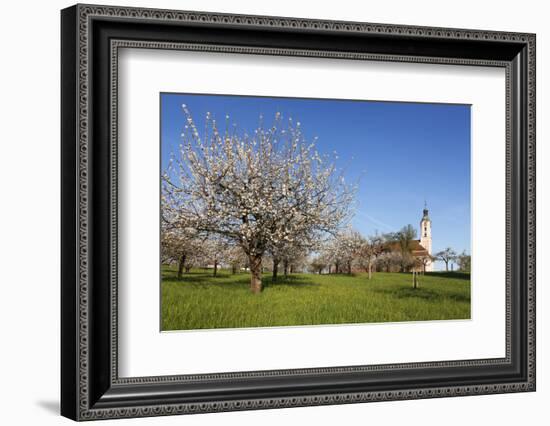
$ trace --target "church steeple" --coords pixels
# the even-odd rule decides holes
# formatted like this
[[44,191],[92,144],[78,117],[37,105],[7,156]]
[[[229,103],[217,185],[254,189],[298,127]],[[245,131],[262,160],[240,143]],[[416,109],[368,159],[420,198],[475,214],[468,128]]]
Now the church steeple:
[[[420,243],[427,251],[431,256],[432,252],[432,245],[431,224],[431,220],[429,216],[429,212],[426,201],[424,204],[423,215],[420,222]],[[432,261],[426,268],[426,271],[431,271],[433,267]]]
[[426,200],[424,204],[423,215],[422,219],[423,221],[425,220],[430,221],[429,214],[428,214],[429,212],[427,207],[427,203]]

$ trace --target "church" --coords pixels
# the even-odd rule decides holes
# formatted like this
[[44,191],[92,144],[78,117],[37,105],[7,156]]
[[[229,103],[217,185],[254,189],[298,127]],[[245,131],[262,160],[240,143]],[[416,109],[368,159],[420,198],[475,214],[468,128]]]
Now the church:
[[[409,247],[411,254],[417,261],[417,266],[413,267],[413,270],[420,272],[424,271],[429,272],[433,271],[432,246],[432,237],[431,220],[429,214],[426,204],[423,211],[423,215],[420,221],[420,240],[411,240]],[[398,242],[393,242],[387,248],[391,251],[401,251],[401,248]]]

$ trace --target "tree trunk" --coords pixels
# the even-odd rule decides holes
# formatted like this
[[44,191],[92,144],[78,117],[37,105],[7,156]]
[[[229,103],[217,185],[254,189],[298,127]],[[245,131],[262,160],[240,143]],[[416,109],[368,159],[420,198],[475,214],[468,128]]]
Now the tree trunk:
[[214,266],[213,275],[214,277],[217,276],[218,262],[216,261],[218,260],[214,261]]
[[285,260],[283,264],[284,272],[285,277],[287,277],[289,272],[289,264],[288,260]]
[[188,265],[184,267],[185,273],[189,273],[191,268],[191,267],[192,266]]
[[275,258],[273,258],[273,263],[272,280],[273,282],[277,281],[278,271],[279,259]]
[[446,272],[448,272],[448,261],[445,262],[446,266]]
[[185,255],[181,255],[179,259],[178,265],[178,269],[177,278],[180,279],[181,279],[186,257]]
[[340,273],[339,264],[339,262],[336,262],[335,265],[335,272],[336,274]]
[[368,266],[368,279],[370,280],[372,277],[372,263],[373,262],[369,261]]
[[261,278],[262,262],[261,256],[249,256],[251,279],[250,288],[253,293],[256,294],[260,293],[262,290],[262,282]]
[[352,273],[352,263],[350,260],[348,263],[348,274],[351,275]]
[[413,277],[413,288],[416,289],[417,287],[417,274],[414,270],[412,273]]
[[236,274],[237,270],[237,266],[236,265],[232,265],[232,273],[233,275]]
[[328,267],[328,274],[331,274],[332,267],[333,266],[329,264]]

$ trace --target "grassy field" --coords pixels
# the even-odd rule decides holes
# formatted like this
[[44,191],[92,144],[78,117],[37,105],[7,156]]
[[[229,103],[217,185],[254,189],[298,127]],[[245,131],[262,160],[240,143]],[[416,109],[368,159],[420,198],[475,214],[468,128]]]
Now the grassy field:
[[413,290],[411,274],[389,273],[376,273],[370,281],[365,274],[345,275],[329,275],[295,274],[272,283],[269,273],[263,277],[264,291],[256,296],[249,291],[249,273],[232,275],[226,271],[219,271],[217,277],[213,277],[211,271],[193,271],[178,280],[174,270],[164,267],[162,285],[162,330],[174,330],[332,324],[459,319],[470,319],[470,275],[455,273],[431,273],[419,278],[419,288]]

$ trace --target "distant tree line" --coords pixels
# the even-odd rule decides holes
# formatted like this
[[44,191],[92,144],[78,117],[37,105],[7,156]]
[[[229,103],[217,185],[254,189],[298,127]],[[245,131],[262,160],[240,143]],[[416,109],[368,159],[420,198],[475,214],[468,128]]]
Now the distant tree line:
[[458,271],[463,272],[471,272],[471,256],[464,251],[460,254],[457,254],[456,251],[449,247],[445,248],[445,249],[438,252],[434,255],[435,259],[441,261],[445,264],[445,270],[449,272],[449,264],[456,263],[458,267]]
[[386,272],[409,272],[413,270],[425,272],[427,266],[432,262],[439,260],[445,263],[447,272],[452,261],[458,264],[458,270],[464,272],[470,272],[471,264],[471,256],[464,252],[458,256],[452,248],[446,248],[432,256],[426,253],[419,255],[413,253],[414,243],[417,237],[416,229],[410,223],[398,231],[384,234],[365,237],[355,230],[348,230],[338,233],[322,245],[317,254],[311,259],[309,267],[310,271],[320,274],[325,273],[345,273],[350,274],[354,271],[363,271],[367,273],[370,280],[373,272],[379,271]]
[[426,265],[434,259],[430,255],[420,256],[413,255],[413,242],[416,237],[416,231],[411,225],[407,225],[397,232],[383,234],[364,237],[356,230],[347,230],[337,234],[322,246],[317,256],[313,258],[310,264],[310,269],[318,273],[346,273],[351,274],[354,270],[367,272],[370,279],[375,271],[396,272],[408,272],[414,268],[425,270]]

